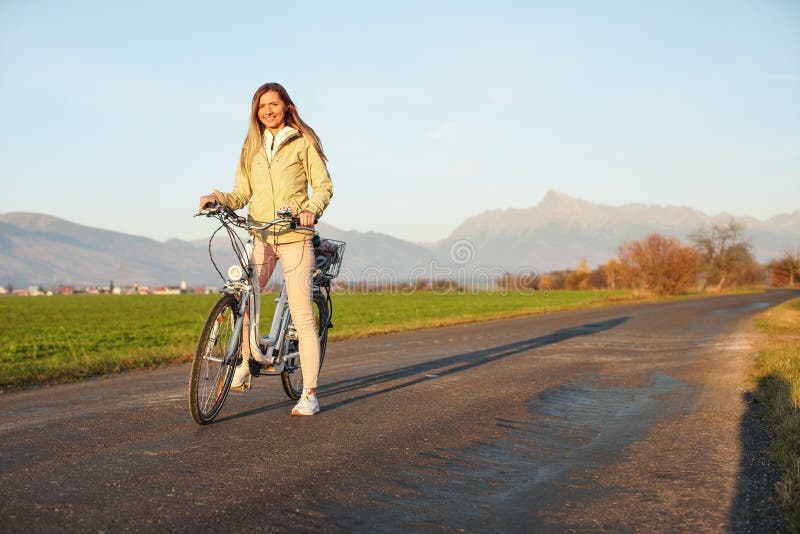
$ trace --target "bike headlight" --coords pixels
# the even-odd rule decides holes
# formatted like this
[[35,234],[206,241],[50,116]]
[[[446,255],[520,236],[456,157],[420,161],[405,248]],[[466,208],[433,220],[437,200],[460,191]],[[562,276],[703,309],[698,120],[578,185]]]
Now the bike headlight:
[[237,264],[230,266],[227,272],[229,280],[233,281],[237,281],[243,279],[243,270],[241,266]]

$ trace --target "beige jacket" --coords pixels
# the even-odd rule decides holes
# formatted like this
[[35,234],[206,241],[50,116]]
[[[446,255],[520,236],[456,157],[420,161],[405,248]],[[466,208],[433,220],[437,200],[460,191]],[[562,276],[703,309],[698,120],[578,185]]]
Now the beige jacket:
[[[240,209],[249,203],[248,219],[260,224],[275,219],[279,208],[291,207],[293,215],[298,215],[303,211],[308,210],[320,217],[332,198],[332,183],[324,161],[311,143],[306,141],[302,134],[295,129],[287,127],[286,136],[278,147],[274,148],[271,164],[267,158],[265,150],[259,150],[251,161],[251,170],[249,178],[241,169],[237,169],[234,188],[228,193],[214,190],[221,203],[233,209]],[[275,227],[260,233],[261,238],[277,244],[309,239],[314,235],[308,231],[293,231],[286,228]],[[314,194],[308,196],[309,184]]]

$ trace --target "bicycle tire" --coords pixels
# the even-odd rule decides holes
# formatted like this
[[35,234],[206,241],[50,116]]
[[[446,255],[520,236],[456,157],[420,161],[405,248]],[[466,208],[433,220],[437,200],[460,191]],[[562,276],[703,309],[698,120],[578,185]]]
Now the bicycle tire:
[[[320,370],[323,364],[327,341],[328,326],[330,318],[327,300],[321,292],[317,291],[313,296],[312,304],[314,316],[320,347]],[[288,397],[293,400],[299,399],[302,393],[303,385],[302,373],[299,356],[287,360],[284,369],[281,374],[283,388]],[[282,354],[298,351],[298,340],[285,340]],[[293,324],[290,316],[289,325]]]
[[[189,407],[193,420],[198,424],[202,425],[211,423],[219,412],[229,393],[236,363],[240,358],[239,350],[233,363],[222,362],[228,351],[230,342],[233,337],[238,311],[238,300],[230,295],[223,295],[211,309],[202,329],[191,368],[189,386]],[[241,337],[238,345],[241,347]]]

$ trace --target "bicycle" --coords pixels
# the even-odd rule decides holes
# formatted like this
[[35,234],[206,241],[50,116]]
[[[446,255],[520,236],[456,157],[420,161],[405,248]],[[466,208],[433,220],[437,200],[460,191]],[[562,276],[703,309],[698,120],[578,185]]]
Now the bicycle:
[[[262,337],[259,331],[260,307],[260,295],[257,270],[252,258],[254,243],[252,233],[279,225],[314,231],[312,242],[315,253],[315,264],[312,274],[312,295],[315,324],[320,345],[320,368],[323,361],[333,312],[330,291],[330,283],[339,273],[346,243],[330,239],[321,239],[312,226],[300,226],[297,218],[291,216],[291,208],[278,209],[278,218],[264,224],[255,224],[238,215],[232,209],[212,202],[199,215],[216,218],[222,225],[213,232],[209,242],[209,255],[214,268],[224,281],[223,294],[211,309],[200,334],[191,369],[189,387],[189,402],[192,418],[198,424],[209,424],[217,416],[229,393],[235,369],[244,359],[241,353],[244,315],[249,311],[250,323],[249,329],[250,353],[249,365],[252,377],[267,375],[281,376],[282,387],[290,399],[298,400],[302,392],[302,375],[298,347],[298,336],[289,311],[285,281],[281,280],[281,287],[268,336]],[[219,270],[212,252],[212,241],[218,231],[225,228],[238,261],[227,270],[227,279]],[[246,230],[250,235],[245,244],[235,231],[234,226]]]

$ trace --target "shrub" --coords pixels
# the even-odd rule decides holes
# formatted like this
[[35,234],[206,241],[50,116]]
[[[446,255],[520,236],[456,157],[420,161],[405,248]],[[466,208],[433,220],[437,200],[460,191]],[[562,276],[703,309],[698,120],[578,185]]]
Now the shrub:
[[684,245],[676,238],[653,233],[638,241],[627,242],[620,246],[618,253],[623,281],[635,289],[658,294],[676,294],[687,289],[693,285],[699,266],[699,255],[690,247]]

